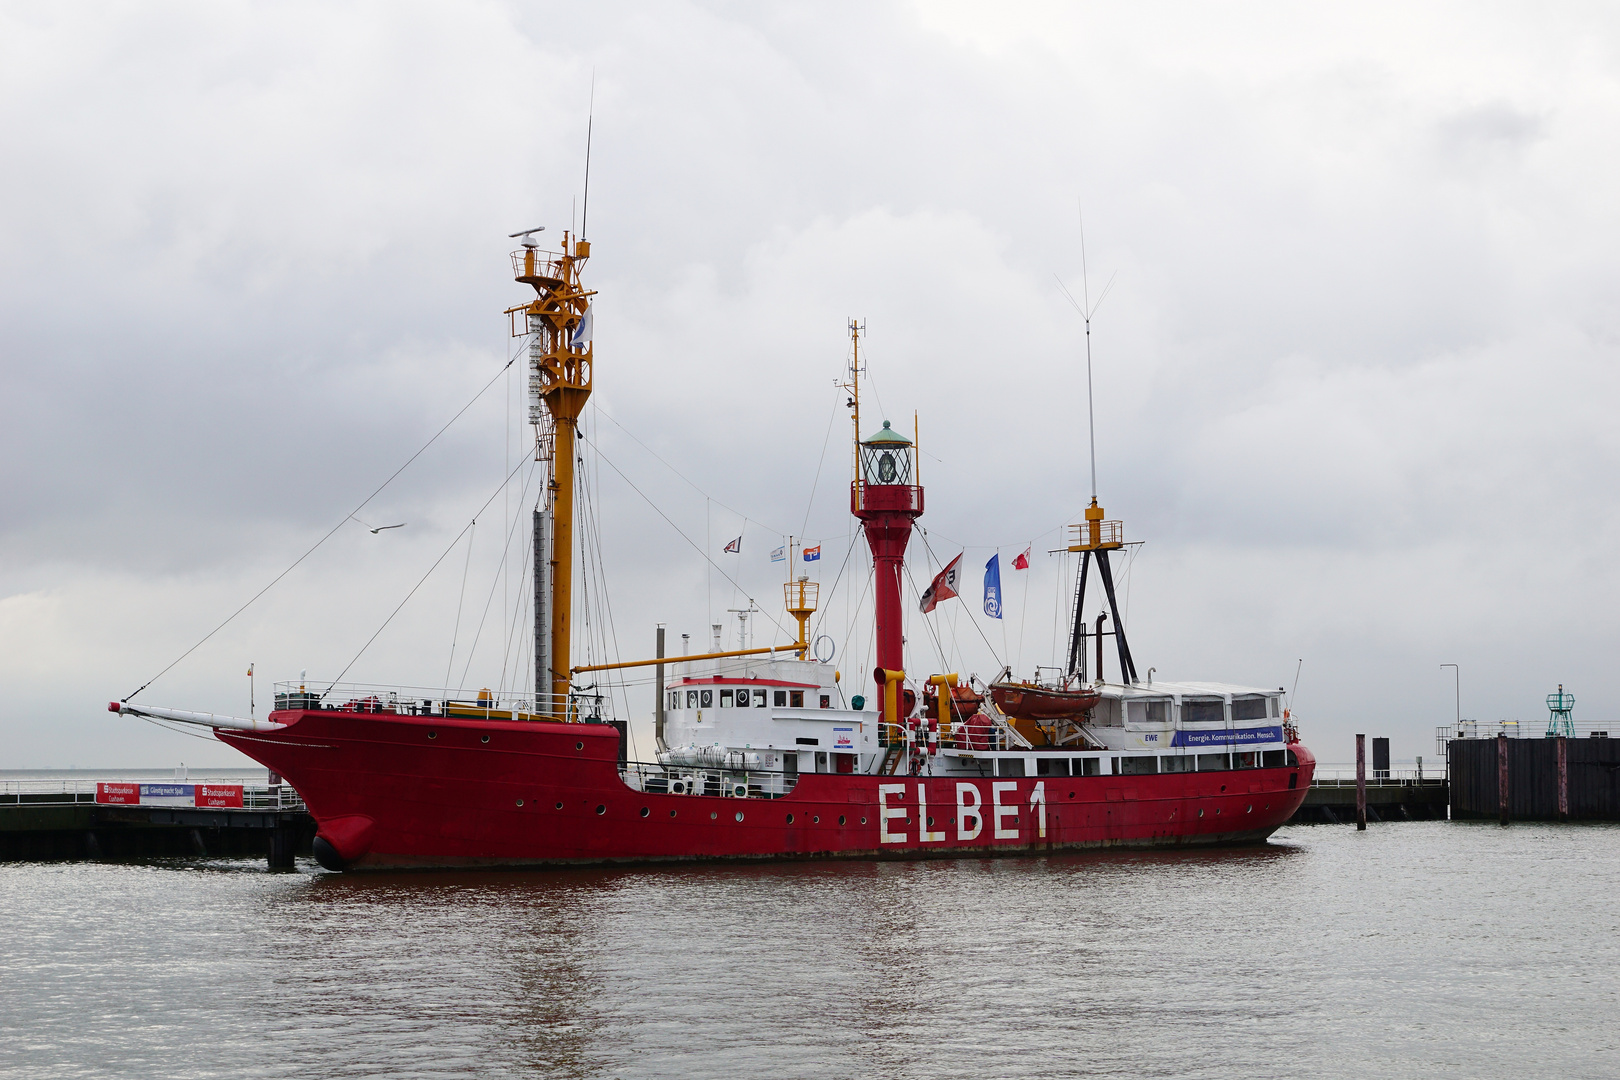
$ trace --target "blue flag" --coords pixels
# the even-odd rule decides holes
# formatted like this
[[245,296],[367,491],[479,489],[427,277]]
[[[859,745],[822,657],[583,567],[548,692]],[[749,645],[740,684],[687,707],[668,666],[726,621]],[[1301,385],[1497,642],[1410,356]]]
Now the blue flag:
[[984,611],[987,616],[997,619],[1002,619],[1001,586],[999,568],[999,552],[986,563],[984,582]]

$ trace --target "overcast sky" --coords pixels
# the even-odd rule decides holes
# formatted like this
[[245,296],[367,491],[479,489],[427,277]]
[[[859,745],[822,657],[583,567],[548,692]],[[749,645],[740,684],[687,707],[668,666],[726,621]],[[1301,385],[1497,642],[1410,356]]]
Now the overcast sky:
[[[1620,16],[1606,6],[384,4],[0,5],[0,401],[0,768],[246,764],[234,751],[104,712],[187,650],[316,542],[487,385],[471,409],[357,516],[384,533],[350,522],[253,606],[140,695],[146,704],[245,714],[253,661],[261,711],[273,680],[336,677],[419,581],[422,585],[345,678],[411,686],[521,684],[522,545],[500,573],[504,534],[526,529],[524,498],[501,479],[524,459],[523,387],[502,311],[525,297],[511,277],[508,233],[544,222],[551,238],[581,214],[587,117],[595,76],[587,283],[597,290],[595,407],[585,418],[599,549],[589,658],[650,656],[656,622],[704,643],[707,624],[755,598],[762,644],[787,625],[768,551],[787,533],[822,542],[827,632],[850,691],[871,666],[865,568],[850,551],[848,421],[839,390],[851,315],[867,321],[871,387],[863,418],[921,428],[928,542],[913,542],[914,576],[964,550],[969,592],[934,615],[942,657],[912,614],[910,670],[979,672],[1053,662],[1064,561],[1047,553],[1089,498],[1083,326],[1055,280],[1082,294],[1081,204],[1091,298],[1113,283],[1093,322],[1099,495],[1133,540],[1128,625],[1140,673],[1291,688],[1305,738],[1325,760],[1349,759],[1357,730],[1434,761],[1433,728],[1454,716],[1451,663],[1460,664],[1463,715],[1545,723],[1544,697],[1563,682],[1582,721],[1616,717],[1620,293]],[[999,626],[977,614],[980,568],[999,549],[1008,606]],[[624,694],[644,735],[652,695],[643,683]],[[712,576],[695,542],[742,585]],[[1030,573],[1005,565],[1032,544]]]

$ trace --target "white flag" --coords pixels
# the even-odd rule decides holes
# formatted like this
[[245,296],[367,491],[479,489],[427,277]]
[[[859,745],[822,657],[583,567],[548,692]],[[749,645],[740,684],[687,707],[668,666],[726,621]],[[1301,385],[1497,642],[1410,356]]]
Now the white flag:
[[576,348],[591,343],[592,339],[593,315],[594,307],[589,305],[570,339],[570,346]]

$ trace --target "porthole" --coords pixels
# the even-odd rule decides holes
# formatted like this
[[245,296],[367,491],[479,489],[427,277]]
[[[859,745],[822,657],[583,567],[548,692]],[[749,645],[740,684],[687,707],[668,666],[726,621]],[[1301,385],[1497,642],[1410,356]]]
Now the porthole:
[[820,820],[819,815],[814,815],[812,819],[813,823],[818,824]]
[[1246,809],[1246,813],[1252,813],[1253,808],[1251,803]]
[[1223,793],[1226,789],[1226,785],[1221,785],[1220,790]]
[[735,820],[740,823],[744,820],[744,813],[740,811],[735,813]]
[[670,818],[674,818],[677,816],[677,812],[674,808],[668,811]]
[[786,824],[792,824],[795,820],[793,814],[790,813],[786,815]]
[[576,750],[583,750],[585,744],[581,741],[576,743]]
[[645,818],[649,817],[650,811],[648,807],[642,807],[640,810],[640,817]]
[[860,819],[860,825],[867,825],[867,818],[863,816]]
[[1219,816],[1222,812],[1220,808],[1217,808],[1215,812],[1216,816]]
[[930,829],[935,825],[935,820],[933,816],[929,816],[927,819],[927,824]]
[[711,812],[710,816],[711,820],[717,820],[717,812]]
[[516,806],[521,808],[524,804],[524,800],[520,798],[516,800]]
[[428,739],[432,740],[437,738],[437,731],[430,731],[426,734]]
[[846,818],[844,815],[840,815],[838,819],[838,823],[841,827],[846,824]]
[[606,808],[604,804],[599,804],[596,808],[596,814],[600,816],[605,814]]
[[1205,812],[1203,809],[1199,809],[1198,813],[1198,817],[1201,818],[1204,816]]
[[487,734],[481,735],[481,743],[487,744],[490,740],[490,736]]
[[557,801],[555,804],[555,810],[562,810],[564,805],[562,801]]
[[1075,793],[1072,791],[1068,793],[1068,799],[1075,799]]

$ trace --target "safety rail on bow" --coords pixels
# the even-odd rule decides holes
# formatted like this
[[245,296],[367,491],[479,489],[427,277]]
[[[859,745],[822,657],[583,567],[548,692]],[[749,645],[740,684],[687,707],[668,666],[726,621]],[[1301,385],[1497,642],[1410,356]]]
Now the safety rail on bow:
[[446,688],[348,683],[321,683],[306,681],[302,683],[284,682],[275,683],[274,704],[275,710],[309,710],[478,719],[533,721],[604,722],[605,695],[587,691],[576,691],[561,697],[487,688]]

